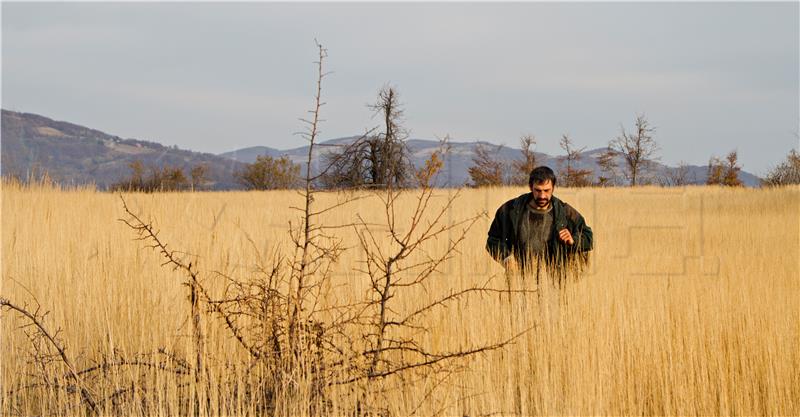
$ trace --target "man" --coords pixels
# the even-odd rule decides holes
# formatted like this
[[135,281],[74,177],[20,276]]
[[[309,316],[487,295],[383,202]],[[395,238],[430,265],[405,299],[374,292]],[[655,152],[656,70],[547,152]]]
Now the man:
[[538,283],[539,262],[543,261],[550,271],[564,272],[571,261],[577,261],[576,265],[583,265],[588,259],[587,252],[593,249],[593,238],[592,231],[580,213],[568,204],[552,195],[557,181],[554,172],[549,167],[539,166],[532,171],[529,178],[531,193],[527,193],[506,202],[498,209],[489,230],[486,248],[493,258],[507,268],[515,260],[522,268],[523,273],[536,270]]

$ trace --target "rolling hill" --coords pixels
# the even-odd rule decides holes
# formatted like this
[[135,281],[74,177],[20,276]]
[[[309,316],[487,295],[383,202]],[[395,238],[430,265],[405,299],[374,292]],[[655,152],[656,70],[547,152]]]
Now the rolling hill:
[[53,120],[40,115],[2,110],[2,164],[0,170],[4,176],[17,176],[24,179],[37,172],[47,172],[51,179],[63,185],[95,184],[98,189],[106,189],[112,184],[130,175],[129,163],[140,159],[145,165],[182,167],[187,174],[191,167],[201,164],[208,166],[208,182],[205,188],[218,190],[242,188],[234,181],[233,172],[243,167],[243,163],[211,154],[194,152],[173,147],[167,147],[155,142],[133,139],[124,139],[96,130],[66,122]]

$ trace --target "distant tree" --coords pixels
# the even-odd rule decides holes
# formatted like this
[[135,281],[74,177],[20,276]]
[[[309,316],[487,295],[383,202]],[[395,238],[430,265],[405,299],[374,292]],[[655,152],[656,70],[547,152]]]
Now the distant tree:
[[690,177],[690,173],[688,164],[682,160],[676,168],[667,168],[660,180],[661,185],[666,186],[683,186],[695,182]]
[[623,125],[621,128],[621,135],[610,141],[608,147],[621,155],[625,163],[624,175],[629,182],[631,186],[648,182],[646,178],[644,178],[653,162],[658,159],[657,154],[659,148],[652,135],[655,129],[649,125],[648,121],[643,114],[636,117],[635,126],[635,132],[631,133],[627,133]]
[[327,153],[323,157],[325,172],[320,178],[326,188],[350,188],[359,187],[382,188],[386,187],[395,188],[408,186],[414,175],[414,170],[408,156],[408,150],[405,143],[408,133],[402,126],[404,112],[399,101],[399,95],[395,88],[387,85],[379,90],[376,102],[367,106],[374,111],[373,116],[380,115],[383,123],[383,131],[377,134],[372,134],[373,129],[352,143]]
[[800,184],[800,153],[793,149],[789,153],[784,161],[774,168],[770,170],[766,176],[762,181],[765,186],[778,186],[794,184]]
[[394,87],[386,85],[379,91],[377,101],[370,107],[375,113],[383,118],[384,131],[368,141],[369,147],[369,156],[371,183],[376,186],[385,186],[394,188],[405,186],[413,173],[413,168],[408,158],[408,153],[405,141],[408,135],[408,131],[401,124],[404,115],[404,111],[399,101],[399,95]]
[[600,168],[601,172],[594,185],[601,186],[613,186],[618,185],[618,180],[620,176],[618,172],[619,167],[616,162],[617,152],[610,148],[608,148],[598,156],[596,161]]
[[274,158],[264,155],[260,155],[254,163],[246,164],[244,168],[233,175],[237,181],[248,189],[255,190],[288,189],[295,188],[299,185],[300,175],[300,165],[294,163],[285,155],[279,158]]
[[144,169],[144,165],[142,161],[137,159],[130,162],[129,166],[132,172],[130,177],[128,181],[129,185],[128,189],[135,190],[142,190],[145,188]]
[[724,169],[722,161],[716,156],[712,156],[709,160],[707,170],[706,185],[722,185],[723,175]]
[[493,152],[485,145],[478,143],[474,148],[474,155],[472,158],[473,165],[468,168],[468,172],[472,182],[472,187],[496,186],[504,185],[504,163],[497,156],[503,145],[498,145]]
[[152,175],[158,185],[156,188],[161,191],[178,191],[188,189],[188,180],[182,168],[165,165],[161,169],[155,168],[152,169]]
[[192,191],[199,189],[208,181],[207,176],[208,170],[208,166],[204,164],[199,164],[190,169],[191,181],[191,187]]
[[322,164],[325,168],[320,178],[321,183],[324,188],[332,189],[341,188],[357,188],[365,186],[367,184],[369,176],[368,158],[367,153],[368,148],[366,138],[362,137],[352,143],[324,153],[321,160]]
[[732,151],[723,159],[712,156],[709,161],[706,185],[739,186],[744,185],[739,178],[739,173],[742,169],[738,164],[738,158],[737,151]]
[[559,163],[561,167],[559,174],[561,181],[559,184],[568,187],[581,187],[588,186],[592,183],[589,178],[592,173],[591,170],[577,168],[581,158],[581,154],[586,148],[575,148],[573,142],[565,133],[560,140],[560,146],[566,153],[566,155],[559,157]]
[[743,186],[743,184],[739,177],[739,174],[741,170],[741,166],[738,164],[738,158],[737,151],[733,150],[726,157],[724,161],[724,169],[723,184],[727,186]]
[[520,137],[520,144],[522,156],[522,160],[516,160],[512,162],[513,171],[512,173],[510,182],[514,185],[527,185],[531,171],[536,167],[536,159],[533,148],[536,144],[535,136],[531,134],[527,134]]
[[432,152],[430,156],[424,161],[423,166],[415,170],[414,176],[416,181],[416,184],[419,188],[428,189],[435,186],[436,178],[444,165],[444,157],[450,150],[449,137],[446,136],[445,138],[441,140],[438,148]]

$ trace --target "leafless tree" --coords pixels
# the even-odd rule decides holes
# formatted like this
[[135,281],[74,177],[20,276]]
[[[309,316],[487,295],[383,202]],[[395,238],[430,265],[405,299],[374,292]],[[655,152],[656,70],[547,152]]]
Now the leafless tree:
[[208,180],[207,176],[208,172],[208,166],[204,164],[199,164],[191,168],[190,172],[191,178],[191,190],[194,191],[202,188]]
[[337,149],[328,151],[322,155],[322,165],[328,167],[325,173],[320,179],[321,185],[328,189],[335,189],[358,188],[363,187],[367,184],[369,172],[369,167],[367,163],[368,157],[367,136],[363,136],[350,144],[344,145],[337,145]]
[[621,135],[610,141],[608,147],[612,150],[621,155],[625,163],[624,175],[632,187],[648,181],[646,181],[646,176],[653,162],[658,160],[657,153],[660,149],[652,135],[655,130],[643,114],[636,116],[635,127],[635,132],[631,133],[627,132],[623,126],[621,126]]
[[788,154],[785,160],[770,170],[763,181],[764,184],[770,186],[777,186],[793,184],[800,184],[800,154],[796,150],[792,149]]
[[409,133],[402,125],[404,112],[396,88],[386,85],[379,90],[376,102],[367,106],[382,118],[382,132],[372,135],[372,129],[352,143],[342,146],[340,149],[328,152],[323,159],[329,168],[322,178],[323,184],[329,188],[351,188],[364,187],[377,188],[405,186],[413,179],[413,168],[408,157],[408,151],[405,141]]
[[581,159],[581,154],[586,148],[575,148],[573,143],[567,134],[563,134],[560,142],[560,146],[567,154],[558,158],[562,168],[559,177],[563,179],[563,185],[569,187],[583,187],[592,184],[589,178],[593,171],[585,169],[578,169],[577,166]]
[[618,165],[616,161],[618,153],[608,147],[603,153],[598,156],[596,161],[600,168],[601,174],[599,175],[595,184],[599,186],[613,186],[618,185],[620,176]]
[[370,171],[372,183],[384,187],[401,187],[406,185],[412,174],[405,141],[408,136],[408,132],[401,124],[404,115],[404,111],[399,101],[399,95],[394,87],[386,85],[379,91],[377,101],[370,108],[383,119],[384,131],[380,133],[369,143],[370,153]]
[[682,186],[694,183],[696,179],[691,178],[688,163],[681,161],[676,168],[667,168],[660,180],[662,186]]
[[534,134],[526,134],[520,137],[521,160],[516,160],[512,162],[513,170],[511,182],[514,185],[528,185],[529,176],[531,172],[536,166],[536,158],[533,149],[536,144],[536,140]]
[[486,145],[479,143],[474,146],[475,154],[472,159],[473,165],[467,169],[472,181],[472,187],[499,186],[504,184],[504,172],[505,164],[497,157],[503,145],[499,145],[492,150]]

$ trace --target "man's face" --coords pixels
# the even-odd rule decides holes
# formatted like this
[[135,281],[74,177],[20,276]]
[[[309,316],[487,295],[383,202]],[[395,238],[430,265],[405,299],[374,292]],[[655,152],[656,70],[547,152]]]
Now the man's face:
[[533,194],[533,200],[536,207],[544,209],[549,205],[553,193],[554,187],[552,181],[548,180],[540,183],[533,183],[531,186],[531,190]]

